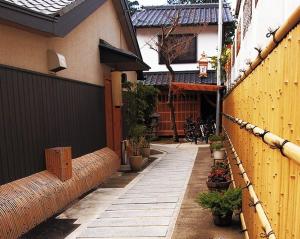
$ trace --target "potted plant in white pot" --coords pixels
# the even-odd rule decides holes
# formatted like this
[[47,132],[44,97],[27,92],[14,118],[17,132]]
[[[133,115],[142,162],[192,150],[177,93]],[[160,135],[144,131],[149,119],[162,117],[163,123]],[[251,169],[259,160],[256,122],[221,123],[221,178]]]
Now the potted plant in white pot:
[[221,160],[225,159],[225,153],[226,155],[225,148],[224,149],[223,144],[218,142],[214,142],[216,143],[212,143],[210,147],[212,151],[213,157],[216,160]]
[[201,193],[198,196],[196,200],[200,206],[207,209],[211,209],[212,214],[213,218],[214,224],[218,226],[227,226],[231,224],[232,220],[233,211],[241,209],[242,201],[242,191],[239,187],[235,189],[228,189],[227,191],[219,192],[215,191],[211,192]]
[[210,144],[215,143],[221,143],[224,141],[225,137],[222,135],[210,135],[208,139]]

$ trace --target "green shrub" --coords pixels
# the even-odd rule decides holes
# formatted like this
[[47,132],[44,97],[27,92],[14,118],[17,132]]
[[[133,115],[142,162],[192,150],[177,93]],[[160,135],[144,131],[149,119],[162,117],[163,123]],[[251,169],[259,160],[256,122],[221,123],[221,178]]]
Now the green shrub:
[[211,146],[210,146],[212,150],[219,150],[223,148],[223,144],[222,143],[214,142],[216,143],[212,143]]
[[216,191],[204,193],[200,193],[197,198],[196,200],[197,202],[202,208],[211,209],[212,213],[219,215],[224,218],[228,212],[236,210],[241,208],[242,198],[242,191],[239,187],[235,189],[228,189],[227,191],[221,192],[216,192]]
[[225,140],[225,136],[221,135],[211,135],[210,137],[209,135],[209,139],[208,137],[209,141],[213,142],[216,141],[224,141]]

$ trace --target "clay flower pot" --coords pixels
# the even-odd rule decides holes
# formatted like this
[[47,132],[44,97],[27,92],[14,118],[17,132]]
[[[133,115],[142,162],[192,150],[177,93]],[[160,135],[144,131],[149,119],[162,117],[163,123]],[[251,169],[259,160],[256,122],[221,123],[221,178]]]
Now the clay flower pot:
[[219,182],[214,182],[207,180],[206,184],[207,184],[208,189],[211,191],[219,191],[226,190],[228,189],[230,184],[231,184],[231,181]]
[[214,213],[212,213],[213,217],[214,224],[217,226],[227,226],[231,225],[232,221],[232,217],[233,213],[232,211],[229,211],[226,215],[225,217],[220,217],[222,216]]
[[129,160],[131,168],[134,171],[140,171],[142,169],[144,162],[143,158],[140,154],[140,156],[130,156]]

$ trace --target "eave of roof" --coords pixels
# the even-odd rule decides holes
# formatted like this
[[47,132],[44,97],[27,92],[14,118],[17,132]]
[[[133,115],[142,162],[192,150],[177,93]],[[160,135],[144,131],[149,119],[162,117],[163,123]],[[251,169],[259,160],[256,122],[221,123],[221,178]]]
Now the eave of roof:
[[147,64],[143,62],[143,60],[136,55],[131,52],[113,46],[107,42],[101,39],[100,40],[99,46],[100,52],[100,62],[109,65],[112,69],[120,71],[138,71],[149,70],[150,68]]
[[[199,71],[176,71],[175,74],[175,82],[187,83],[202,84],[216,84],[217,82],[216,75],[216,71],[214,70],[209,70],[208,73],[208,77],[199,77]],[[144,84],[148,85],[161,86],[167,86],[169,85],[169,81],[168,72],[144,72],[145,79]]]
[[[4,0],[0,0],[0,19],[39,31],[47,34],[59,37],[64,37],[86,18],[101,6],[107,0],[77,0],[63,8],[59,11],[51,15],[31,10],[31,9],[8,2]],[[136,37],[134,28],[129,15],[127,3],[123,0],[112,0],[113,3],[116,9],[119,20],[129,47],[138,57],[142,58]]]

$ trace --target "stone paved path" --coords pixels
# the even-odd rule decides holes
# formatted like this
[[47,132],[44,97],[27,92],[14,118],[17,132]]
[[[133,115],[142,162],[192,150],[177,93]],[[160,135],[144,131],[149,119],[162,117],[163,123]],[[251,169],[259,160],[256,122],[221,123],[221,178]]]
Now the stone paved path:
[[133,184],[130,184],[118,198],[102,213],[85,227],[77,237],[78,238],[166,238],[171,236],[185,191],[198,150],[197,146],[189,144],[172,144],[174,145],[154,146],[154,148],[165,150],[166,154],[160,159],[156,161],[140,174]]

